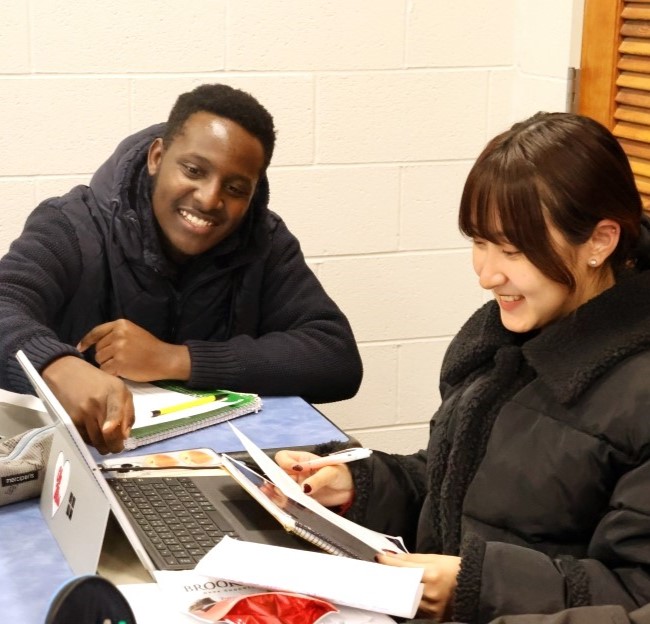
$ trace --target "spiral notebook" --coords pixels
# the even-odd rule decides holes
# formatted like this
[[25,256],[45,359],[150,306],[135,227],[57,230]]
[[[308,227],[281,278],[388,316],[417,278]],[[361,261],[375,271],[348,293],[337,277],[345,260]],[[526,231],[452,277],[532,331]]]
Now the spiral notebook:
[[333,512],[302,492],[301,488],[270,458],[250,440],[231,424],[233,430],[240,440],[251,457],[268,478],[262,476],[243,463],[233,459],[226,454],[222,454],[222,467],[267,511],[289,532],[297,536],[328,553],[368,561],[374,561],[375,555],[383,550],[396,551],[407,551],[401,538],[382,534],[357,524]]
[[234,392],[229,390],[190,390],[180,383],[171,382],[149,383],[125,382],[133,396],[135,412],[135,422],[129,438],[125,442],[125,449],[129,450],[148,444],[232,419],[247,414],[257,412],[262,408],[262,400],[255,394]]

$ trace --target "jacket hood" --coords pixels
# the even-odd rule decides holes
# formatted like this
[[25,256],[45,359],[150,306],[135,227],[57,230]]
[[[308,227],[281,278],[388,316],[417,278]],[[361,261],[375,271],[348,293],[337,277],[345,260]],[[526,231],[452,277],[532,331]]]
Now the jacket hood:
[[154,140],[164,134],[165,124],[161,123],[149,127],[127,137],[120,142],[111,156],[100,166],[92,177],[89,185],[100,208],[109,210],[112,203],[119,200],[134,179],[135,172],[146,164],[146,158],[149,147]]

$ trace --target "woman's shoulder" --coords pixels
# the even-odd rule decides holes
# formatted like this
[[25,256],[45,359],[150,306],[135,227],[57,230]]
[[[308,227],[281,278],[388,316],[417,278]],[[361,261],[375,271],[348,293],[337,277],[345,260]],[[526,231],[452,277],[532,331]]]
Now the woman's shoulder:
[[627,400],[633,401],[634,406],[643,410],[650,415],[650,383],[648,377],[650,369],[650,347],[646,347],[629,355],[612,366],[599,377],[593,380],[588,393],[595,396],[610,397],[613,402],[622,404]]
[[598,437],[602,441],[610,444],[632,458],[650,459],[650,384],[647,379],[650,369],[650,350],[645,349],[626,358],[615,365],[594,381],[571,410],[582,431]]

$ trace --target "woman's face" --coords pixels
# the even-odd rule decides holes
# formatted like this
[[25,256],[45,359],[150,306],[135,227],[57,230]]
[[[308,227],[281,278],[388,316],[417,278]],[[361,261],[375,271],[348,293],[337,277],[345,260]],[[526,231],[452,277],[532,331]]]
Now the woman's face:
[[610,285],[604,286],[597,273],[588,263],[592,247],[590,241],[578,246],[571,246],[553,227],[548,228],[557,250],[574,275],[577,287],[572,293],[568,287],[550,279],[531,263],[523,253],[508,243],[495,243],[479,238],[473,239],[473,265],[481,287],[492,292],[499,306],[502,323],[510,331],[522,333],[541,328],[567,315]]

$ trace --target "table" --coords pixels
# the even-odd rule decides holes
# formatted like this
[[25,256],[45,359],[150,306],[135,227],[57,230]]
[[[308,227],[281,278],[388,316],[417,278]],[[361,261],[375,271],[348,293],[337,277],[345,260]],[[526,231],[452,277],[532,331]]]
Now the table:
[[[74,576],[41,516],[37,498],[0,507],[0,612],[3,622],[13,622],[21,624],[42,624],[51,599],[60,586]],[[269,449],[312,445],[333,440],[347,442],[351,439],[315,408],[298,397],[262,397],[263,409],[258,413],[236,418],[237,427],[261,448]],[[149,453],[200,447],[208,447],[218,452],[235,453],[242,450],[241,444],[225,422],[224,423],[122,453],[124,457]],[[98,458],[102,457],[93,448],[93,454]]]

